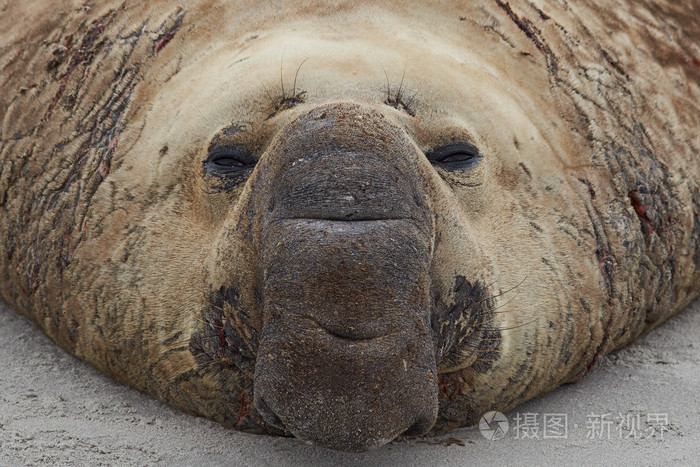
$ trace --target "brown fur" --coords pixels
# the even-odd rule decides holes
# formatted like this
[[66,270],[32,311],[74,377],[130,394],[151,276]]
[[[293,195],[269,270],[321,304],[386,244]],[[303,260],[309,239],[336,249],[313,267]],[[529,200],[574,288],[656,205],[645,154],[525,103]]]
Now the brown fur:
[[[487,410],[505,410],[592,371],[599,357],[631,342],[688,305],[700,292],[700,11],[694,1],[519,1],[414,2],[393,12],[393,2],[287,2],[268,6],[253,2],[189,2],[184,10],[165,2],[103,1],[84,2],[9,2],[0,16],[0,297],[67,350],[115,378],[178,407],[240,429],[280,433],[256,411],[253,376],[259,343],[274,318],[262,311],[272,293],[258,262],[278,250],[266,244],[268,204],[284,168],[280,158],[310,118],[333,118],[339,134],[299,142],[308,155],[323,150],[335,136],[348,149],[364,148],[363,141],[379,142],[408,162],[432,219],[416,221],[427,229],[430,281],[415,287],[416,300],[430,300],[430,315],[417,314],[415,340],[432,324],[437,376],[427,370],[414,378],[432,378],[439,408],[434,432],[473,423]],[[238,183],[225,183],[202,173],[209,146],[216,140],[244,144],[261,158],[254,173]],[[435,170],[421,154],[454,138],[469,139],[485,157],[477,169],[462,173]],[[366,439],[317,441],[335,449],[364,449],[386,442],[406,428],[403,424]],[[288,368],[297,373],[296,363],[323,357],[293,348]],[[331,391],[352,395],[358,382],[339,379]],[[329,411],[343,419],[343,406],[331,397]],[[288,306],[321,307],[312,296]],[[404,333],[403,317],[381,315]],[[318,408],[308,402],[294,420]],[[369,284],[355,298],[380,291]],[[337,292],[342,277],[325,284]],[[350,306],[347,292],[333,298]],[[377,425],[392,425],[386,413]]]

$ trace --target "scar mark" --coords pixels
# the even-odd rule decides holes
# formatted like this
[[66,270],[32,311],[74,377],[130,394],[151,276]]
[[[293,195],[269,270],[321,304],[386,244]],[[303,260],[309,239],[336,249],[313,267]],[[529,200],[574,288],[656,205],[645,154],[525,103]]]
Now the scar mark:
[[628,195],[632,206],[636,214],[640,221],[644,235],[647,236],[656,231],[653,220],[650,217],[650,207],[645,204],[643,199],[638,190],[629,191]]
[[526,174],[529,178],[532,178],[532,174],[528,167],[522,162],[518,162],[520,163],[518,164],[521,168]]
[[[539,51],[544,55],[547,61],[547,65],[548,69],[552,75],[557,75],[558,66],[556,58],[551,49],[542,37],[542,32],[529,19],[520,17],[513,11],[508,2],[504,2],[501,0],[495,0],[498,6],[506,12],[510,18],[526,35],[534,44]],[[540,15],[544,21],[546,19],[541,15]]]
[[159,53],[173,38],[181,26],[184,15],[184,11],[180,8],[175,15],[175,23],[172,28],[171,28],[157,39],[156,38],[155,45],[155,54]]

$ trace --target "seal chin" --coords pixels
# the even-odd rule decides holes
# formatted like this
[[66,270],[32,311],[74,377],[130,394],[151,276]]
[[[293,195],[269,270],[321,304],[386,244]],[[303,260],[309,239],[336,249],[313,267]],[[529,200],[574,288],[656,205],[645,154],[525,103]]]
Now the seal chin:
[[258,411],[269,424],[293,434],[297,438],[330,449],[358,452],[373,449],[389,442],[399,436],[418,436],[428,431],[436,421],[438,407],[435,363],[430,339],[421,340],[411,333],[397,333],[369,339],[357,340],[334,336],[311,321],[292,318],[266,328],[259,351],[254,383],[255,404]]

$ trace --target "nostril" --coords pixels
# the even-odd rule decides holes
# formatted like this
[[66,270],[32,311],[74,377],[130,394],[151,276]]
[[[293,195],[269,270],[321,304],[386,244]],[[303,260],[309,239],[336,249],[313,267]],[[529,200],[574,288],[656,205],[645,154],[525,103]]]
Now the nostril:
[[433,426],[435,421],[435,417],[421,417],[410,427],[403,432],[401,436],[409,437],[413,437],[420,436],[428,432]]
[[257,397],[255,400],[255,407],[259,413],[267,423],[279,429],[286,430],[284,424],[281,420],[276,414],[269,406],[262,397]]

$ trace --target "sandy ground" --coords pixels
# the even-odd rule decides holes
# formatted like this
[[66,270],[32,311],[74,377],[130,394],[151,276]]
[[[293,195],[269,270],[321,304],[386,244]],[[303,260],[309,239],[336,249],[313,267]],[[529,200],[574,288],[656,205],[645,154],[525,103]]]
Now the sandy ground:
[[112,381],[59,349],[32,325],[0,304],[0,465],[72,464],[89,465],[321,465],[527,465],[560,464],[651,465],[697,465],[700,459],[700,301],[634,345],[605,358],[600,368],[578,384],[567,386],[507,413],[509,430],[501,440],[485,439],[478,427],[457,430],[439,438],[394,442],[374,452],[359,454],[335,453],[290,439],[250,435],[227,430],[211,422],[170,409],[140,393]]

